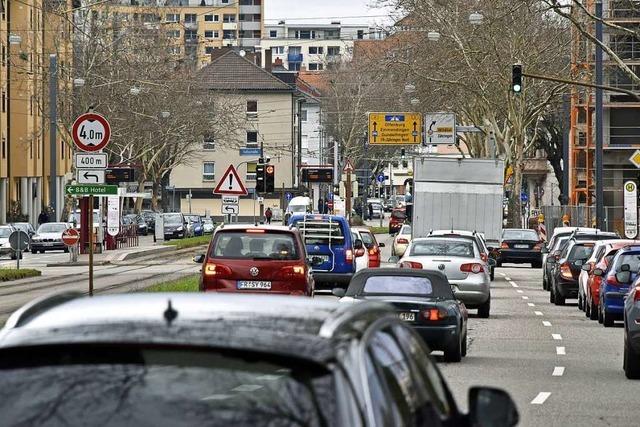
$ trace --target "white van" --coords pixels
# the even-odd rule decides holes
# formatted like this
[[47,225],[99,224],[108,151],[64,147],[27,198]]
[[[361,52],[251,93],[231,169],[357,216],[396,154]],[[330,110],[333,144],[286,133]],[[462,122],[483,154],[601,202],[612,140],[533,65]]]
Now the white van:
[[293,214],[308,213],[313,213],[313,201],[311,198],[303,196],[299,196],[291,199],[288,206],[286,211],[289,215]]

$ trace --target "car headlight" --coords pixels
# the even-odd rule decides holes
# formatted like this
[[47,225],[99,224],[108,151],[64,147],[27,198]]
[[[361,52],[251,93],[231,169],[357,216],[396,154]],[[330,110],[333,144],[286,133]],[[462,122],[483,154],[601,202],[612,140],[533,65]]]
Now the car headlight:
[[176,231],[183,231],[183,227],[181,226],[177,228]]

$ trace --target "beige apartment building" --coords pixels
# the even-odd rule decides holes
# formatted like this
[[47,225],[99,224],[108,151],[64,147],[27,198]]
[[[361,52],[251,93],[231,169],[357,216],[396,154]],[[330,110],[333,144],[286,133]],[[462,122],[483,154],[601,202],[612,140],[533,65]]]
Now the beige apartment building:
[[[59,68],[58,85],[61,95],[69,88],[72,47],[70,41],[73,30],[70,21],[50,12],[55,10],[58,14],[71,8],[71,1],[19,0],[1,0],[0,15],[0,90],[1,101],[0,116],[0,224],[10,220],[27,219],[34,224],[43,206],[52,204],[49,196],[50,156],[48,103],[49,99],[49,58],[52,53],[57,55]],[[58,132],[56,144],[57,169],[54,174],[57,187],[56,206],[63,206],[65,177],[71,166],[71,151],[64,132]],[[58,104],[61,115],[70,110],[70,102],[64,102],[62,96]]]
[[[204,90],[211,90],[242,104],[243,126],[237,132],[236,137],[219,140],[214,135],[203,142],[202,151],[187,164],[174,169],[171,174],[169,197],[175,199],[169,201],[169,206],[186,213],[191,212],[195,214],[221,216],[221,198],[213,195],[213,191],[229,166],[234,165],[248,190],[252,193],[256,183],[256,165],[263,148],[265,156],[275,168],[275,192],[265,195],[265,206],[280,207],[283,190],[290,192],[295,182],[295,158],[297,135],[297,113],[299,105],[294,88],[280,80],[271,73],[255,64],[250,55],[243,56],[232,50],[224,50],[199,72],[199,78]],[[253,215],[254,203],[251,195],[240,199],[240,216],[249,217]],[[255,213],[259,215],[259,206]]]
[[199,68],[209,63],[213,50],[225,47],[235,47],[252,53],[259,46],[262,35],[264,18],[264,9],[263,0],[116,0],[104,2],[96,2],[92,0],[86,3],[90,8],[84,15],[94,20],[100,19],[110,24],[119,23],[124,26],[128,23],[140,24],[164,30],[168,38],[175,40],[175,44],[171,49],[173,54],[194,60]]

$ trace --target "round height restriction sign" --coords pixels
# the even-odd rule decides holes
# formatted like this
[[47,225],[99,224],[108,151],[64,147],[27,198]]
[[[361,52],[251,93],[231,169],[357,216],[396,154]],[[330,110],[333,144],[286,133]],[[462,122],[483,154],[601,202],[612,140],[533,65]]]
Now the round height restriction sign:
[[75,121],[72,128],[72,137],[75,144],[78,149],[87,152],[93,152],[102,150],[109,142],[111,132],[109,123],[103,116],[95,113],[89,113],[79,116]]

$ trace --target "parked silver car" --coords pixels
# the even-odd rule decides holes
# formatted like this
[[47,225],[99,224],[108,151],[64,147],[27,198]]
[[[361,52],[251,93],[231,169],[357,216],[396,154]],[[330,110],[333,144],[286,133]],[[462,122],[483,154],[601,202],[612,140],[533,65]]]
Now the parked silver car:
[[68,247],[62,242],[62,233],[67,229],[71,228],[71,225],[63,222],[54,223],[46,223],[39,226],[36,233],[32,238],[31,243],[31,252],[34,254],[38,252],[43,253],[48,250],[63,250],[64,252],[68,252]]

